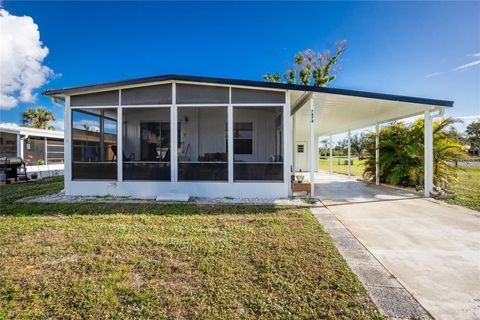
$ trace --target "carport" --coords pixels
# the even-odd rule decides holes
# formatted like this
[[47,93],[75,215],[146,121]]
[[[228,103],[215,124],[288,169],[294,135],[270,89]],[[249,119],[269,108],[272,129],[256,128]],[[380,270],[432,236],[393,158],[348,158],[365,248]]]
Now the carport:
[[[350,166],[351,152],[350,143],[351,131],[375,126],[377,134],[382,124],[393,121],[423,115],[425,120],[425,171],[425,196],[429,197],[433,189],[433,129],[432,125],[433,119],[443,116],[445,109],[453,106],[453,101],[448,101],[366,92],[327,88],[314,88],[313,91],[292,91],[291,119],[292,125],[293,171],[298,172],[301,168],[297,155],[299,151],[304,152],[303,147],[298,149],[298,143],[302,141],[307,142],[308,149],[315,152],[308,152],[308,168],[312,194],[314,196],[315,173],[318,169],[318,142],[320,137],[330,137],[330,167],[332,164],[332,135],[346,133],[348,137],[348,172],[350,177]],[[379,185],[379,140],[377,135],[376,144],[377,148],[376,155],[376,184]]]

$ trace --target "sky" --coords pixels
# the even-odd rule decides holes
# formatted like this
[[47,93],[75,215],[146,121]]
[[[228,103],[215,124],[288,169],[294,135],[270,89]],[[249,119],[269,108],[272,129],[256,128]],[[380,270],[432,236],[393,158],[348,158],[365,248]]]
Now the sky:
[[192,3],[186,2],[26,2],[2,1],[0,15],[0,122],[19,123],[21,113],[25,108],[43,106],[55,113],[57,117],[56,128],[62,130],[63,111],[40,93],[47,88],[57,88],[164,74],[181,74],[259,80],[266,71],[283,73],[295,54],[306,49],[321,51],[332,48],[336,41],[347,39],[347,49],[340,61],[337,77],[330,87],[450,100],[455,101],[454,107],[446,113],[469,121],[480,117],[480,2],[324,2],[320,3],[256,2],[235,3],[231,2]]

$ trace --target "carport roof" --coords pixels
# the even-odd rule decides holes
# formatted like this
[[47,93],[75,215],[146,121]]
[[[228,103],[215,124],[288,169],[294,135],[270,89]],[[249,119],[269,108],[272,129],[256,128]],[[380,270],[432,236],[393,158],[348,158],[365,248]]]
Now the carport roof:
[[100,91],[127,86],[137,85],[169,81],[180,81],[204,83],[228,85],[287,90],[307,92],[313,92],[347,96],[367,98],[411,103],[418,104],[448,107],[453,107],[453,101],[432,99],[371,92],[332,88],[307,86],[302,85],[278,83],[258,81],[234,79],[171,74],[165,75],[148,77],[117,81],[55,89],[48,89],[43,92],[44,95],[62,99],[64,96],[89,92]]

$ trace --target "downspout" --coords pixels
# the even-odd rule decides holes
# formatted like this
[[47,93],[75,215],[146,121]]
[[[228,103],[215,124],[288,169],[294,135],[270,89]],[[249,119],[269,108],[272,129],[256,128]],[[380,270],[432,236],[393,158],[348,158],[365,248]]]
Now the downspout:
[[432,120],[439,117],[443,117],[445,112],[445,109],[439,109],[441,110],[436,110],[439,112],[436,114],[431,115],[433,114],[430,115],[430,116]]
[[24,159],[24,141],[29,138],[29,136],[27,133],[25,136],[20,138],[20,159],[21,157],[23,161]]
[[63,108],[64,108],[64,105],[61,104],[57,102],[58,98],[50,97],[52,103],[57,106]]

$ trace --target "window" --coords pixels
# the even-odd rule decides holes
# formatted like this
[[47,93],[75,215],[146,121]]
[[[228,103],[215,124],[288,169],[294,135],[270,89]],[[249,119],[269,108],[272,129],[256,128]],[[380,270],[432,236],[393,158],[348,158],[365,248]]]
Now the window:
[[29,137],[24,140],[24,160],[27,166],[38,165],[45,165],[45,138],[41,137]]
[[117,109],[89,109],[87,110],[72,110],[72,179],[117,179]]
[[0,132],[0,157],[16,157],[17,155],[17,135],[12,133]]
[[[233,137],[234,153],[235,155],[248,154],[253,154],[253,122],[243,122],[239,123],[237,122],[233,124]],[[226,129],[226,137],[227,153],[228,151],[228,133]]]
[[140,159],[143,161],[147,161],[168,160],[169,162],[170,156],[169,148],[170,146],[170,122],[140,122],[141,144],[141,150]]
[[246,123],[234,123],[233,125],[234,129],[233,133],[234,145],[234,154],[253,154],[253,125],[250,121]]
[[64,162],[64,140],[60,139],[47,138],[47,163],[50,164],[60,164]]
[[304,153],[304,146],[303,144],[299,144],[298,146],[297,144],[297,152],[300,153]]

